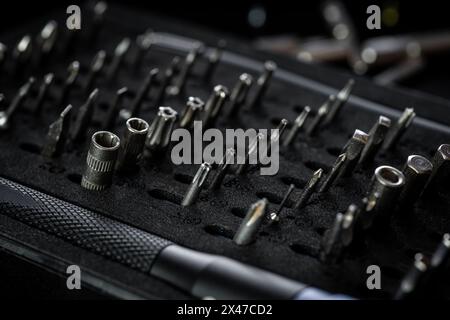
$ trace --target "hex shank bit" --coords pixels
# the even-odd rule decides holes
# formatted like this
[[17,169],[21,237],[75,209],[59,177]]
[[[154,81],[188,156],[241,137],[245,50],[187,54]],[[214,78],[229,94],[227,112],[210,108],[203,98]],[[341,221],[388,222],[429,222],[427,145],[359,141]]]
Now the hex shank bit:
[[405,165],[403,169],[403,173],[405,177],[405,183],[404,187],[400,196],[399,202],[401,206],[411,207],[420,197],[428,181],[432,171],[433,167],[432,163],[424,157],[419,155],[410,155],[407,160]]
[[383,143],[386,135],[391,126],[391,120],[388,118],[380,115],[377,121],[368,133],[369,137],[366,145],[363,150],[360,158],[359,163],[363,164],[367,163],[373,159]]
[[413,121],[416,115],[413,108],[406,108],[401,116],[388,132],[385,139],[382,149],[386,151],[393,148],[404,133]]
[[342,166],[345,161],[346,157],[346,153],[342,153],[344,154],[339,155],[332,167],[331,170],[326,177],[319,189],[319,193],[325,192],[328,191],[338,176]]
[[266,92],[274,72],[276,71],[277,67],[276,63],[272,61],[266,61],[264,64],[264,70],[257,80],[255,85],[254,94],[251,99],[251,100],[248,104],[248,109],[257,108],[255,107],[259,106]]
[[201,51],[203,51],[203,45],[198,44],[189,52],[185,59],[184,64],[181,68],[179,75],[175,82],[172,86],[168,88],[168,94],[176,96],[183,92],[186,85],[187,78],[189,77],[193,67],[198,58]]
[[356,129],[352,137],[348,142],[344,148],[344,152],[346,156],[339,173],[339,177],[349,176],[353,171],[358,163],[363,149],[367,143],[369,136],[363,131]]
[[296,202],[294,206],[294,209],[299,209],[304,207],[308,202],[312,195],[315,191],[322,177],[323,173],[323,169],[318,169],[318,170],[314,172],[304,189]]
[[236,115],[241,107],[245,104],[250,88],[253,82],[253,77],[246,73],[244,73],[239,76],[239,78],[232,91],[231,91],[229,108],[228,117],[232,117]]
[[202,111],[204,106],[204,103],[200,98],[196,97],[189,97],[182,115],[180,119],[179,127],[184,128],[190,129],[193,125],[194,122]]
[[248,245],[254,241],[265,217],[265,213],[267,205],[267,199],[263,198],[252,205],[248,211],[245,217],[237,231],[233,239],[234,243],[238,245],[243,246]]
[[130,109],[130,117],[134,117],[138,116],[142,107],[142,103],[147,97],[151,88],[152,84],[154,83],[159,72],[159,68],[152,68],[147,75],[147,76],[139,90],[134,101],[133,102]]
[[68,105],[61,113],[57,120],[50,125],[45,144],[42,150],[41,154],[45,157],[51,158],[58,156],[62,153],[64,147],[67,139],[70,127],[70,116],[72,108],[72,105]]
[[330,110],[330,108],[334,103],[336,99],[335,95],[330,95],[327,100],[322,104],[313,120],[312,121],[306,131],[307,136],[312,136],[322,124]]
[[450,186],[450,144],[441,144],[438,148],[432,160],[433,165],[433,169],[427,189],[431,191],[437,191]]
[[148,135],[146,139],[146,146],[150,151],[154,151],[156,152],[165,150],[169,144],[171,135],[175,122],[177,118],[177,112],[169,107],[160,107],[156,117],[150,126]]
[[208,176],[211,169],[211,165],[210,164],[205,162],[205,163],[201,164],[201,165],[193,179],[185,195],[181,204],[183,206],[189,206],[193,204],[197,199],[206,180]]
[[89,96],[86,102],[79,108],[76,120],[74,124],[74,129],[72,133],[72,141],[79,141],[83,139],[86,135],[86,131],[87,131],[90,125],[92,118],[95,105],[97,100],[98,94],[98,89],[94,89]]
[[291,128],[283,142],[283,147],[288,147],[296,138],[299,132],[305,123],[305,122],[309,115],[311,110],[309,106],[305,106],[303,110],[300,114],[295,120]]
[[226,154],[225,154],[209,187],[209,190],[216,190],[220,188],[225,177],[228,171],[229,171],[230,165],[234,163],[235,151],[233,148],[230,148],[226,150]]
[[336,96],[336,100],[334,102],[330,107],[329,111],[324,121],[324,125],[329,125],[336,118],[343,107],[347,101],[353,89],[353,88],[355,81],[351,78],[346,84],[338,93]]
[[206,127],[214,125],[223,106],[229,94],[228,89],[224,86],[218,85],[214,87],[213,91],[205,105],[204,110],[202,117],[203,125]]

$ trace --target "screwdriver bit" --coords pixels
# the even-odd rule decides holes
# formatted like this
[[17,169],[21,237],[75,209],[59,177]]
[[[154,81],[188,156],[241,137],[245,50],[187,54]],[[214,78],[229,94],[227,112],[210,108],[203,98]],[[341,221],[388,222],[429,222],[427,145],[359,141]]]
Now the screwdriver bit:
[[36,42],[38,47],[36,51],[35,58],[35,66],[38,67],[42,61],[46,59],[53,50],[57,39],[58,31],[58,25],[56,21],[52,20],[45,25],[37,37]]
[[378,120],[374,125],[369,132],[369,136],[368,141],[363,150],[359,162],[361,164],[365,164],[373,160],[373,159],[380,148],[391,125],[391,120],[388,118],[383,116],[379,116]]
[[309,106],[305,106],[303,110],[300,114],[295,120],[291,128],[283,142],[283,147],[288,147],[296,138],[299,132],[303,126],[310,113],[311,110]]
[[179,127],[184,128],[191,129],[194,123],[194,122],[198,117],[201,112],[203,111],[204,103],[200,98],[196,97],[189,97],[182,115],[180,119]]
[[193,67],[197,60],[199,55],[203,50],[203,44],[197,44],[188,54],[185,59],[184,63],[181,68],[180,72],[173,85],[168,88],[168,92],[170,95],[177,96],[183,92],[186,84],[187,78],[189,77]]
[[248,168],[251,164],[257,164],[258,158],[258,144],[259,146],[261,140],[266,138],[266,136],[262,133],[258,133],[256,137],[251,141],[249,143],[248,149],[245,155],[245,159],[239,164],[237,166],[235,173],[239,175],[242,175],[246,173]]
[[8,129],[10,124],[11,118],[14,114],[21,106],[27,98],[31,89],[31,88],[35,81],[36,78],[30,77],[26,83],[21,87],[16,95],[13,99],[8,108],[4,111],[0,111],[0,130],[4,130]]
[[68,96],[70,91],[74,85],[79,75],[80,69],[80,63],[77,61],[73,61],[69,66],[67,70],[68,75],[65,81],[61,90],[61,94],[59,100],[59,105],[64,104]]
[[38,95],[34,106],[33,113],[37,115],[40,114],[43,104],[48,95],[48,91],[54,80],[54,75],[53,73],[49,73],[44,76],[44,77],[41,85],[39,89]]
[[267,199],[263,198],[252,205],[248,211],[244,219],[238,229],[233,239],[234,243],[238,245],[243,246],[251,244],[256,238],[258,232],[263,222],[265,217],[265,213],[267,205]]
[[207,65],[204,76],[204,80],[207,82],[211,81],[211,79],[214,73],[221,58],[223,51],[226,46],[226,41],[222,39],[218,42],[217,47],[216,47],[211,50],[211,52],[208,57]]
[[403,169],[403,173],[405,177],[405,184],[401,193],[399,201],[400,205],[408,207],[412,206],[420,197],[431,175],[433,167],[432,163],[424,157],[419,155],[410,155],[407,160],[405,165]]
[[135,99],[132,104],[129,113],[130,113],[130,117],[134,117],[138,116],[142,107],[143,101],[148,97],[150,89],[156,80],[156,78],[159,72],[159,68],[154,68],[149,71],[149,72],[138,92]]
[[344,148],[343,152],[344,152],[346,156],[344,161],[341,167],[338,178],[348,176],[352,173],[358,163],[363,149],[367,143],[369,136],[364,132],[360,130],[356,129],[351,139],[347,143]]
[[99,50],[96,54],[92,60],[90,68],[86,78],[85,83],[84,89],[86,93],[91,91],[96,79],[99,75],[105,64],[106,54],[104,50]]
[[97,39],[101,31],[102,26],[104,22],[105,11],[106,12],[108,8],[108,7],[107,3],[103,1],[98,1],[94,6],[92,12],[93,10],[93,14],[92,23],[89,29],[89,42],[94,43]]
[[413,121],[416,115],[413,108],[406,108],[401,116],[395,124],[391,128],[386,135],[384,143],[382,148],[385,151],[392,149]]
[[122,140],[121,146],[118,157],[117,164],[117,170],[122,172],[126,171],[130,171],[136,168],[137,163],[144,149],[145,143],[146,138],[148,133],[149,127],[148,123],[142,119],[138,118],[131,118],[126,121],[126,130],[124,136]]
[[7,57],[7,53],[8,51],[6,45],[0,42],[0,70],[1,70],[5,62]]
[[342,166],[345,161],[346,157],[345,153],[339,155],[329,173],[326,177],[319,189],[319,193],[327,192],[337,178]]
[[432,159],[433,169],[427,188],[431,193],[440,190],[444,190],[450,186],[450,144],[441,144],[438,148],[435,154]]
[[87,190],[96,191],[104,190],[111,185],[116,161],[120,144],[120,139],[112,133],[107,131],[98,131],[92,135],[91,142],[87,156],[85,170],[81,182],[81,186]]
[[31,57],[32,53],[32,40],[30,35],[24,35],[19,41],[14,48],[12,54],[12,58],[14,63],[13,68],[14,74],[20,74],[25,66],[29,61]]
[[95,104],[96,104],[99,90],[98,89],[94,89],[89,96],[86,102],[79,108],[76,119],[74,123],[74,128],[72,134],[72,141],[79,141],[83,139],[86,135],[91,122],[94,110]]
[[245,105],[246,100],[251,86],[253,82],[253,77],[246,73],[240,74],[240,76],[231,93],[230,98],[230,103],[228,116],[231,117],[235,116],[239,111],[240,108]]
[[443,235],[442,239],[430,259],[429,268],[431,272],[435,275],[445,270],[448,265],[448,263],[450,256],[450,232]]
[[276,71],[277,67],[276,63],[272,61],[266,61],[264,64],[264,70],[258,78],[256,82],[256,87],[254,90],[254,94],[251,99],[248,105],[248,109],[253,109],[259,106],[266,92],[274,72]]
[[280,122],[275,130],[271,132],[270,140],[265,153],[267,155],[273,150],[273,146],[279,146],[279,141],[283,135],[286,129],[288,124],[288,120],[286,119],[281,119]]
[[146,147],[152,152],[162,152],[166,149],[169,144],[172,131],[176,120],[178,115],[176,111],[169,107],[159,107],[159,110],[149,129],[149,133],[146,140]]
[[304,207],[308,202],[312,195],[315,191],[322,177],[323,173],[323,169],[317,169],[319,170],[315,171],[305,187],[300,196],[296,202],[294,206],[294,209],[300,209]]
[[164,76],[160,84],[160,87],[155,100],[155,105],[158,106],[162,105],[164,101],[167,92],[175,74],[177,72],[179,64],[180,64],[180,58],[178,57],[174,57],[171,62],[169,66],[165,71]]
[[279,222],[280,218],[280,214],[284,207],[285,207],[286,203],[289,198],[290,195],[293,191],[295,187],[292,183],[284,196],[277,210],[269,215],[270,221],[270,223],[274,223]]
[[189,206],[195,203],[207,178],[209,174],[211,169],[211,165],[205,161],[201,165],[193,179],[186,193],[181,205],[184,206]]
[[341,241],[341,235],[343,231],[344,214],[340,212],[336,215],[333,225],[330,229],[325,232],[321,244],[320,254],[319,256],[321,261],[328,263],[333,263],[337,261],[340,257],[342,251],[343,245]]
[[50,125],[49,130],[47,134],[46,141],[41,153],[44,157],[51,158],[59,156],[62,152],[67,140],[70,127],[70,118],[72,109],[72,105],[68,105],[61,113],[57,120]]
[[413,265],[402,280],[399,288],[396,293],[394,297],[395,300],[400,300],[409,298],[418,291],[417,290],[421,284],[424,277],[428,269],[427,263],[426,263],[425,258],[421,253],[417,253],[414,258],[414,261]]
[[208,127],[214,125],[223,106],[229,94],[228,89],[224,86],[218,85],[214,87],[214,88],[212,93],[206,103],[202,116],[203,126]]
[[370,228],[375,217],[380,216],[388,216],[395,207],[399,196],[405,183],[405,177],[402,172],[395,168],[390,166],[381,166],[377,168],[376,167],[365,203],[365,208],[361,215],[361,219],[364,229]]
[[105,130],[109,130],[113,128],[122,106],[123,106],[123,102],[126,97],[128,93],[128,89],[127,87],[123,87],[117,91],[114,100],[112,104],[109,108],[106,115],[103,125],[103,129]]
[[235,156],[235,150],[232,148],[228,148],[230,149],[227,149],[225,154],[219,166],[215,175],[212,180],[211,184],[209,186],[209,190],[216,190],[220,188],[225,177],[228,171],[229,171],[230,165],[234,164]]
[[330,110],[330,108],[334,103],[336,101],[336,97],[334,95],[330,95],[325,103],[322,104],[313,120],[312,121],[306,131],[307,136],[311,136],[316,132],[323,122]]
[[146,30],[144,34],[138,35],[136,39],[136,49],[137,49],[133,64],[135,69],[139,68],[141,66],[146,54],[148,53],[154,41],[153,36],[153,30],[149,29],[147,30]]
[[338,93],[336,96],[336,99],[332,105],[330,106],[329,111],[324,121],[324,125],[329,125],[338,115],[344,105],[347,101],[353,89],[353,88],[355,81],[351,78],[346,84]]
[[120,67],[121,67],[124,62],[125,56],[129,50],[131,44],[131,40],[129,38],[125,38],[121,40],[121,41],[116,47],[115,49],[113,58],[109,69],[107,75],[108,80],[110,83],[116,80],[116,76]]

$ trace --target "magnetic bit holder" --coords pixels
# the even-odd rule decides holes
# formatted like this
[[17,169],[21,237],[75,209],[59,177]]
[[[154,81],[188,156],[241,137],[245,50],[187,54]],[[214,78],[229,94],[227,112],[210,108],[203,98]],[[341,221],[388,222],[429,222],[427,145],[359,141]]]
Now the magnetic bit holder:
[[98,131],[92,135],[90,147],[86,159],[86,167],[81,182],[81,186],[87,190],[96,191],[104,190],[111,185],[116,161],[120,145],[120,139],[113,133],[106,131]]

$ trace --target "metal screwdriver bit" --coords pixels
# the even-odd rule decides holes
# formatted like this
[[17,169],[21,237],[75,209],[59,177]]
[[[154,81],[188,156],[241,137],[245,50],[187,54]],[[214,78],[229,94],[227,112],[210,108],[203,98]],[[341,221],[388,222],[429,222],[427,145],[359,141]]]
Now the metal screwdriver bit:
[[223,51],[226,46],[226,41],[222,39],[218,41],[218,43],[216,48],[212,49],[212,50],[208,57],[207,65],[204,76],[204,80],[207,82],[210,81],[214,73],[221,58],[222,54]]
[[26,83],[21,87],[9,106],[5,111],[0,111],[0,130],[5,130],[9,128],[9,123],[11,118],[14,114],[21,106],[28,96],[31,88],[35,81],[36,78],[30,77]]
[[173,85],[168,88],[168,94],[174,96],[178,95],[183,92],[186,84],[187,78],[189,77],[193,67],[196,62],[201,51],[203,51],[203,45],[198,44],[189,52],[185,59],[184,63],[181,68],[180,72]]
[[180,63],[180,58],[178,57],[174,57],[171,62],[169,66],[165,71],[164,76],[160,84],[160,87],[155,100],[155,105],[159,106],[163,104],[165,97],[171,83]]
[[384,143],[382,149],[386,151],[393,148],[404,133],[411,124],[414,119],[416,115],[413,108],[406,108],[401,116],[395,124],[391,128],[386,135]]
[[85,81],[85,92],[89,92],[91,91],[96,79],[105,65],[106,54],[104,50],[99,50],[96,54],[92,60],[90,68]]
[[274,146],[279,146],[279,142],[281,138],[287,127],[288,121],[287,119],[282,119],[275,130],[271,132],[270,140],[268,146],[267,145],[267,150],[265,154],[269,154]]
[[363,149],[367,143],[369,136],[363,131],[356,129],[352,137],[347,143],[343,151],[346,156],[339,173],[339,178],[351,175],[353,171],[358,163]]
[[236,233],[233,239],[234,243],[241,246],[249,245],[251,243],[255,240],[258,232],[263,222],[265,217],[265,213],[267,205],[267,199],[263,198],[264,199],[259,200],[251,206]]
[[399,196],[405,183],[405,177],[402,172],[395,168],[390,166],[381,166],[377,168],[376,167],[372,180],[367,197],[365,201],[365,208],[361,215],[361,221],[364,228],[365,229],[369,228],[372,224],[373,221],[376,216],[388,216],[395,207]]
[[407,160],[405,165],[403,169],[403,173],[405,177],[405,184],[401,193],[399,201],[400,205],[409,207],[413,205],[420,197],[432,172],[433,166],[431,162],[423,156],[417,155],[410,155]]
[[344,153],[340,155],[339,155],[332,167],[331,170],[325,178],[325,179],[319,189],[319,193],[322,193],[328,191],[338,176],[341,170],[341,168],[346,158],[346,154]]
[[405,299],[412,296],[418,288],[424,276],[428,269],[427,263],[426,263],[425,258],[421,253],[417,253],[414,258],[414,263],[401,282],[400,286],[398,290],[395,295],[394,299],[397,300]]
[[12,57],[14,62],[14,71],[19,73],[21,72],[23,67],[27,64],[31,57],[32,51],[32,40],[30,35],[26,35],[22,37],[14,48],[12,53]]
[[109,108],[107,112],[103,126],[104,131],[105,130],[111,130],[114,125],[121,109],[124,100],[128,93],[128,89],[127,87],[123,87],[117,91],[114,100],[112,104]]
[[53,73],[49,73],[44,76],[42,83],[39,89],[38,96],[37,96],[33,111],[34,114],[40,114],[43,104],[48,95],[48,91],[54,80],[54,75]]
[[179,127],[183,128],[187,128],[188,129],[192,127],[194,122],[198,117],[201,112],[203,111],[204,103],[200,98],[196,97],[189,97],[182,115],[180,119]]
[[441,241],[436,249],[430,259],[430,263],[429,265],[430,271],[432,271],[434,275],[445,269],[450,258],[450,233],[445,233],[447,234],[444,234]]
[[115,81],[115,79],[119,69],[123,63],[125,56],[129,50],[131,44],[131,40],[128,38],[124,38],[120,42],[115,49],[114,54],[107,76],[108,80],[111,82]]
[[169,107],[159,107],[159,110],[149,129],[149,133],[146,140],[146,147],[151,151],[161,152],[166,149],[169,144],[172,131],[178,115],[176,111]]
[[236,174],[241,175],[246,173],[248,168],[251,164],[257,164],[258,156],[258,144],[259,146],[261,140],[266,138],[266,136],[262,133],[258,133],[256,137],[251,141],[249,143],[248,149],[245,155],[245,160],[238,164],[238,165],[236,169]]
[[67,140],[70,127],[70,114],[71,116],[72,105],[68,105],[61,113],[57,120],[50,125],[45,144],[42,150],[41,154],[45,157],[51,158],[59,156],[62,152]]
[[186,193],[181,205],[184,206],[189,206],[195,203],[208,176],[211,169],[211,165],[209,163],[205,162],[206,163],[202,163],[196,174],[193,179]]
[[274,72],[276,71],[277,67],[276,63],[272,61],[266,61],[264,64],[264,70],[257,80],[256,83],[256,87],[254,90],[254,94],[251,100],[248,105],[248,110],[259,106],[266,92]]
[[367,163],[373,159],[380,148],[391,125],[391,120],[388,118],[383,116],[379,116],[378,120],[374,125],[369,132],[369,136],[368,141],[363,150],[360,158],[359,163],[363,164]]
[[130,117],[135,117],[139,115],[143,102],[148,96],[151,88],[154,83],[159,72],[159,68],[154,68],[149,71],[149,72],[147,76],[139,90],[134,101],[133,102],[130,109]]
[[105,12],[107,11],[108,7],[107,3],[103,1],[99,1],[94,5],[93,10],[93,15],[92,24],[90,27],[89,38],[90,42],[94,42],[97,40],[98,36],[100,33],[104,20]]
[[315,191],[322,177],[323,173],[323,168],[322,170],[321,168],[316,171],[315,171],[299,197],[295,204],[294,209],[299,209],[304,207],[308,202],[312,195]]
[[153,31],[154,30],[149,29],[147,30],[146,30],[144,34],[138,35],[136,39],[136,49],[137,49],[133,64],[134,64],[134,68],[136,69],[141,65],[143,60],[145,56],[149,51],[154,41],[153,36],[154,36]]
[[121,145],[117,162],[117,169],[120,171],[124,171],[131,170],[135,168],[140,157],[144,149],[145,143],[146,138],[148,133],[149,127],[148,123],[142,119],[138,118],[131,118],[126,121],[126,129]]
[[330,107],[329,111],[324,121],[324,125],[327,125],[331,123],[338,115],[344,105],[347,101],[352,91],[355,81],[351,78],[346,84],[338,93],[336,96],[336,100],[334,102]]
[[322,240],[320,254],[320,260],[324,262],[331,263],[336,262],[340,256],[342,251],[343,245],[341,241],[341,237],[343,230],[344,215],[340,211],[336,216],[333,225],[330,229],[325,232]]
[[98,131],[92,135],[91,142],[86,161],[86,167],[81,182],[81,186],[86,189],[93,191],[99,191],[105,189],[111,185],[116,161],[120,145],[120,139],[113,133],[106,131]]
[[253,82],[253,77],[246,73],[240,74],[240,76],[231,93],[230,98],[230,104],[228,116],[232,117],[236,115],[241,107],[244,106],[251,86]]
[[283,142],[283,147],[288,147],[296,138],[299,132],[302,128],[305,122],[309,115],[311,110],[309,106],[305,106],[303,110],[300,114],[295,120],[291,128]]
[[95,104],[96,104],[99,90],[98,89],[94,89],[89,96],[87,100],[78,110],[77,117],[74,124],[74,128],[72,134],[72,141],[79,141],[83,139],[86,135],[91,122],[94,110]]
[[37,37],[36,42],[38,47],[35,55],[36,59],[35,62],[35,66],[39,66],[42,60],[46,59],[53,50],[57,39],[58,31],[58,25],[56,21],[52,20],[45,25]]
[[332,95],[330,95],[327,100],[322,104],[313,120],[312,121],[306,131],[307,136],[312,136],[317,130],[323,122],[330,110],[331,106],[335,103],[336,99],[336,96]]
[[216,190],[220,188],[225,177],[228,171],[229,171],[230,165],[234,164],[235,156],[235,150],[232,148],[228,148],[230,149],[227,149],[225,154],[209,187],[209,190]]
[[7,49],[6,45],[0,42],[0,69],[2,68],[6,60],[7,56],[8,49]]
[[228,89],[224,86],[218,85],[214,87],[214,88],[212,93],[207,101],[205,105],[204,111],[202,115],[203,126],[208,127],[214,125],[217,118],[229,94]]
[[64,104],[68,96],[70,91],[74,85],[79,75],[80,69],[80,63],[77,61],[73,61],[69,66],[67,70],[68,75],[65,81],[61,90],[61,94],[59,100],[59,104]]
[[272,223],[274,223],[279,222],[280,218],[280,214],[284,207],[285,207],[286,203],[289,198],[290,194],[292,193],[295,188],[295,187],[292,183],[284,196],[277,210],[269,215],[270,221]]
[[427,190],[433,191],[437,191],[449,186],[450,184],[449,179],[450,181],[450,144],[441,144],[438,148],[435,154],[432,159],[433,169],[428,186],[427,185]]

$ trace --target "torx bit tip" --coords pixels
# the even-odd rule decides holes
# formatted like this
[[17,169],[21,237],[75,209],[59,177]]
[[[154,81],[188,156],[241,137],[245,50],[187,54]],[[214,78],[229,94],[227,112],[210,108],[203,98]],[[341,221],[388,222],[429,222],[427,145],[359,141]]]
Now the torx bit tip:
[[211,170],[211,166],[208,162],[203,162],[200,166],[189,187],[181,204],[183,206],[189,206],[193,204],[197,199],[206,180]]
[[150,126],[148,135],[146,141],[146,146],[150,151],[157,152],[163,152],[169,144],[172,131],[178,114],[175,110],[170,107],[159,107],[157,115]]
[[262,198],[264,199],[259,200],[251,206],[236,233],[233,240],[236,244],[241,246],[248,245],[254,241],[256,237],[260,227],[261,226],[265,216],[266,207],[268,202],[266,198]]
[[182,115],[180,119],[180,124],[179,124],[181,128],[190,128],[192,127],[194,122],[202,111],[204,106],[204,103],[200,98],[196,97],[189,97]]

